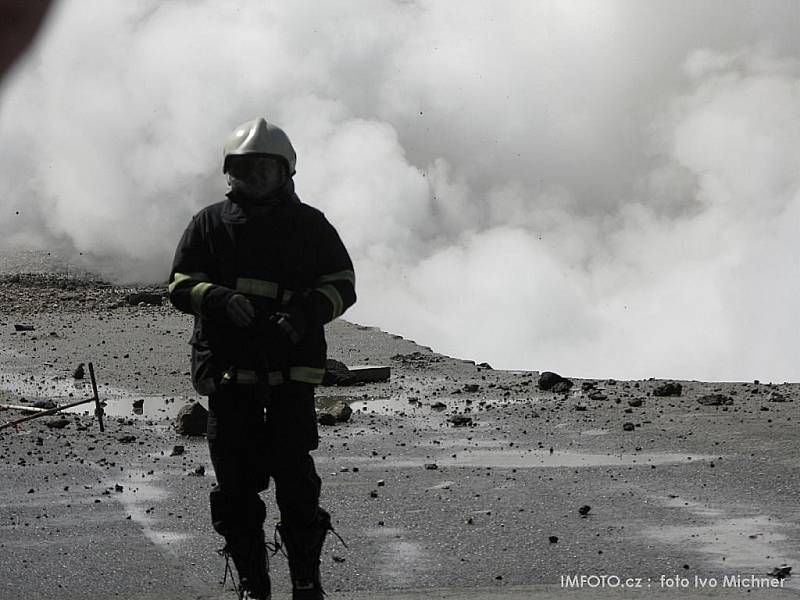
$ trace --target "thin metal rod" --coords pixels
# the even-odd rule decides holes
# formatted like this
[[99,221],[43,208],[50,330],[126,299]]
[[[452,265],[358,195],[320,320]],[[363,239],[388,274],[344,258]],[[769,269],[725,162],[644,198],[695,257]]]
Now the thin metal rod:
[[60,411],[82,405],[91,402],[95,402],[95,397],[56,407],[52,409],[48,409],[38,413],[31,415],[0,425],[0,430],[20,424],[41,417],[54,414]]
[[98,396],[97,386],[94,372],[93,363],[89,361],[88,365],[93,393],[93,399],[95,402],[95,415],[98,420],[100,431],[104,432],[103,416],[104,412]]

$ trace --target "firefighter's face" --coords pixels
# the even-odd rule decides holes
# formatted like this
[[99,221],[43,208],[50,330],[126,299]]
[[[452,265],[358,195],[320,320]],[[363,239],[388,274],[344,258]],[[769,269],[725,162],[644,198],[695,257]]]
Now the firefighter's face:
[[285,166],[281,160],[266,156],[245,156],[230,156],[228,167],[228,180],[232,189],[246,196],[256,198],[265,196],[283,186],[287,177]]

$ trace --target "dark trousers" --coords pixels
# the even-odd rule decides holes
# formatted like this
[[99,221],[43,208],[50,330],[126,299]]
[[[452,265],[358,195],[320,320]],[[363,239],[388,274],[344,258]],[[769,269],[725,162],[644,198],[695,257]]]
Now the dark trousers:
[[319,505],[321,482],[309,452],[318,446],[313,385],[291,382],[278,386],[272,386],[267,394],[261,387],[233,384],[221,385],[219,391],[209,397],[208,444],[218,483],[210,492],[211,514],[214,529],[229,541],[262,536],[266,508],[259,495],[273,481],[282,524],[288,529],[300,532],[313,527]]

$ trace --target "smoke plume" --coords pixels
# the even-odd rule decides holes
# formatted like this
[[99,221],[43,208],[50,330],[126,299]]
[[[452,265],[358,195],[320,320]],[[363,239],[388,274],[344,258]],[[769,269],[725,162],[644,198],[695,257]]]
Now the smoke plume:
[[285,128],[298,152],[296,187],[303,201],[322,209],[339,230],[355,261],[360,299],[347,318],[403,334],[440,351],[508,368],[552,370],[583,377],[798,380],[800,373],[793,351],[798,335],[800,188],[800,4],[787,1],[708,0],[697,2],[607,0],[491,2],[481,1],[386,0],[294,3],[71,0],[58,5],[33,50],[5,82],[0,99],[0,210],[0,250],[34,246],[80,256],[88,267],[118,281],[164,282],[179,235],[194,212],[222,197],[221,146],[232,127],[259,114]]

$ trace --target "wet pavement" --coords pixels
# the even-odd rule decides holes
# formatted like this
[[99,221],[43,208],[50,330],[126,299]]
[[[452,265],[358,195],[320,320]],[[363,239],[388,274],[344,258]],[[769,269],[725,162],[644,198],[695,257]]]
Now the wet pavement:
[[[329,538],[321,564],[331,598],[465,598],[608,598],[797,597],[797,576],[782,580],[781,588],[746,590],[735,582],[764,576],[784,563],[800,569],[800,514],[797,509],[800,454],[795,440],[800,413],[800,385],[685,383],[683,397],[656,398],[651,393],[659,381],[592,382],[608,399],[592,401],[577,384],[567,395],[537,391],[535,372],[501,372],[442,356],[412,342],[365,327],[338,322],[329,331],[332,357],[354,364],[390,364],[393,371],[389,383],[319,389],[319,396],[348,400],[355,411],[350,422],[322,428],[322,442],[315,454],[323,485],[323,500],[348,548]],[[49,429],[46,418],[0,433],[0,598],[235,598],[221,589],[222,563],[214,550],[222,544],[208,523],[207,494],[215,480],[203,439],[180,438],[170,424],[181,403],[197,398],[188,382],[188,319],[164,307],[121,307],[0,317],[0,402],[55,398],[66,402],[89,395],[88,388],[70,377],[77,363],[94,361],[102,398],[108,401],[107,431],[101,435],[88,409],[70,414],[65,429]],[[609,588],[571,585],[582,576],[642,580],[651,588]],[[276,599],[289,597],[285,559],[273,559]],[[733,406],[699,406],[697,396],[718,391],[733,395]],[[266,491],[268,537],[278,517],[271,490]],[[32,323],[36,331],[22,334],[12,328],[17,319]],[[472,425],[456,426],[448,420],[457,415],[472,418]],[[0,411],[0,423],[19,415],[18,411]],[[181,456],[169,455],[177,443],[186,446]],[[141,415],[133,409],[134,400],[144,400]],[[768,400],[778,390],[787,402]]]

